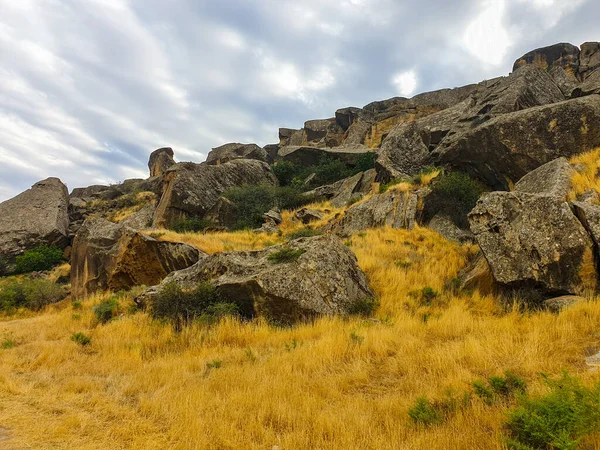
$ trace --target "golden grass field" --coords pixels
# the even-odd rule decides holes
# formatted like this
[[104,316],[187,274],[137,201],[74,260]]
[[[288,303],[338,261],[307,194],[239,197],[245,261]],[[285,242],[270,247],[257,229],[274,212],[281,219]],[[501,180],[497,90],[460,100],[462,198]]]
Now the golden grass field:
[[[407,413],[417,397],[442,398],[449,389],[457,393],[468,391],[473,381],[512,370],[522,376],[535,394],[543,389],[540,373],[559,375],[565,370],[589,384],[599,379],[585,364],[585,357],[600,350],[600,303],[592,298],[559,314],[520,311],[478,292],[456,294],[446,287],[475,252],[475,247],[451,243],[429,229],[417,227],[414,231],[378,229],[354,235],[349,242],[381,303],[373,319],[326,318],[289,328],[276,328],[262,321],[244,322],[229,318],[214,326],[193,325],[178,336],[166,325],[151,321],[144,312],[129,312],[131,297],[121,297],[123,315],[103,326],[96,323],[92,308],[110,294],[96,295],[78,305],[66,300],[41,312],[0,320],[0,343],[10,339],[16,346],[0,350],[0,449],[274,449],[436,449],[504,449],[502,433],[508,405],[488,406],[476,398],[444,423],[426,429],[412,424]],[[184,240],[209,253],[235,249],[255,249],[280,242],[284,238],[246,232],[179,235],[167,231],[160,239]],[[421,306],[410,292],[428,286],[442,294],[429,306]],[[74,332],[84,332],[92,337],[91,345],[83,348],[70,340]],[[585,448],[600,449],[600,436],[591,436]],[[294,228],[287,213],[283,229],[290,233]]]

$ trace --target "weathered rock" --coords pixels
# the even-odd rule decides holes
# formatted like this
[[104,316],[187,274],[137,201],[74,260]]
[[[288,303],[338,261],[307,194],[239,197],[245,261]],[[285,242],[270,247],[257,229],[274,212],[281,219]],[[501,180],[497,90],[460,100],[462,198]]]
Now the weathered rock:
[[370,169],[362,173],[363,175],[360,184],[355,192],[363,194],[368,194],[372,192],[374,183],[376,182],[376,178],[377,174],[376,169]]
[[303,129],[299,130],[292,129],[286,128],[280,128],[279,131],[280,147],[291,146],[299,146],[306,145],[306,137],[305,133]]
[[331,200],[332,207],[340,208],[346,205],[350,200],[355,192],[357,192],[360,187],[361,181],[363,177],[363,173],[361,172],[349,178],[341,180],[336,183],[335,194]]
[[[591,237],[598,251],[600,243],[600,206],[584,202],[576,201],[571,203],[571,205],[575,214],[587,231]],[[600,254],[596,255],[600,257]]]
[[582,79],[582,80],[586,80],[590,75],[600,67],[600,42],[587,42],[581,45],[581,49],[579,67],[579,73]]
[[417,218],[419,211],[419,200],[425,191],[410,192],[391,189],[381,194],[375,194],[370,198],[350,207],[341,218],[335,219],[327,225],[327,229],[340,236],[348,236],[353,233],[372,228],[387,226],[396,229],[412,229],[417,222]]
[[213,222],[216,227],[221,227],[228,229],[234,227],[239,218],[237,207],[232,201],[224,197],[220,197],[216,203],[206,214],[204,218],[211,222]]
[[450,140],[446,139],[433,152],[434,159],[441,164],[448,164],[484,181],[491,187],[501,190],[508,190],[511,184],[539,166],[563,156],[568,158],[600,146],[600,96],[590,96],[537,107],[499,116],[470,131]]
[[372,126],[370,123],[362,120],[357,120],[352,123],[346,132],[346,136],[344,140],[344,145],[361,145],[365,144],[366,137],[370,130]]
[[154,216],[153,225],[157,227],[166,227],[171,226],[179,220],[186,217],[202,218],[217,202],[222,194],[229,188],[246,184],[254,185],[261,184],[277,185],[278,181],[268,165],[264,162],[253,160],[235,160],[219,165],[212,165],[188,163],[179,163],[169,169],[164,176],[164,190]]
[[548,194],[566,198],[571,188],[571,177],[574,175],[575,171],[566,158],[562,157],[545,164],[530,172],[521,178],[514,187],[514,191],[519,192],[535,194]]
[[343,108],[336,111],[335,116],[336,121],[339,126],[345,131],[358,119],[360,114],[362,110],[360,108],[352,107],[346,107],[348,108]]
[[68,229],[69,225],[68,210],[69,199],[67,187],[57,178],[49,178],[33,185],[32,188],[0,204],[0,255],[5,261],[12,262],[14,258],[25,251],[43,244],[63,248],[68,245]]
[[585,301],[584,297],[569,295],[564,296],[556,297],[544,301],[544,307],[549,311],[554,313],[558,313],[574,305]]
[[167,147],[158,149],[151,153],[148,164],[150,172],[150,177],[159,177],[163,175],[169,168],[175,164],[174,158],[174,153],[172,148]]
[[294,217],[298,220],[305,224],[322,219],[325,215],[323,213],[317,210],[308,208],[301,208],[295,213]]
[[489,295],[495,293],[497,290],[497,285],[493,277],[489,264],[481,252],[478,252],[469,265],[458,274],[459,288],[462,291],[470,291],[477,290],[484,295]]
[[118,223],[136,230],[143,230],[148,228],[152,226],[153,219],[155,207],[152,203],[148,203]]
[[473,234],[467,231],[460,229],[453,221],[450,217],[442,214],[436,214],[431,220],[427,226],[437,232],[448,240],[460,243],[473,242],[475,241]]
[[281,213],[278,209],[272,209],[265,213],[263,217],[265,221],[262,226],[258,231],[267,233],[272,234],[270,233],[275,233],[279,231],[278,227],[283,221]]
[[526,65],[533,65],[543,70],[548,70],[554,67],[559,67],[577,73],[579,68],[580,49],[572,44],[566,43],[560,43],[553,45],[537,49],[527,53],[515,61],[513,68],[513,72]]
[[571,94],[573,98],[588,96],[589,95],[600,94],[600,69],[597,69],[589,75],[587,79],[573,90]]
[[102,290],[126,290],[138,285],[154,285],[160,283],[170,272],[186,268],[196,263],[201,255],[198,250],[186,244],[157,241],[121,224],[115,224],[101,218],[88,218],[78,232],[73,243],[71,263],[72,298],[81,298]]
[[267,161],[270,165],[271,164],[275,161],[280,148],[280,144],[269,144],[265,146],[264,145],[263,150],[266,152],[267,156]]
[[208,281],[213,282],[222,298],[237,304],[242,314],[248,317],[263,316],[281,323],[291,323],[324,315],[346,315],[356,310],[360,306],[372,301],[373,295],[368,286],[366,277],[359,267],[355,256],[340,240],[333,236],[318,237],[297,239],[286,245],[302,254],[294,261],[278,263],[270,258],[285,247],[280,245],[257,251],[227,252],[209,256],[188,269],[171,274],[161,285],[151,288],[137,299],[137,303],[146,303],[168,283],[174,282],[186,289],[194,288],[199,282]]
[[120,189],[118,185],[112,185],[108,186],[102,185],[92,185],[92,186],[81,188],[74,188],[70,196],[74,198],[79,198],[87,202],[96,199],[108,200],[112,200],[124,194],[124,192]]
[[579,195],[578,194],[577,200],[585,203],[596,204],[600,204],[600,194],[594,189],[588,189],[583,193]]
[[250,144],[230,143],[212,149],[208,154],[206,162],[207,164],[216,165],[225,163],[237,159],[252,159],[267,162],[269,162],[269,156],[264,149],[255,144]]
[[592,242],[584,228],[574,215],[564,198],[549,195],[533,194],[517,192],[492,192],[483,195],[469,216],[471,228],[492,270],[495,280],[506,288],[517,289],[534,290],[546,295],[578,294],[595,284],[595,275],[588,276],[594,273]]

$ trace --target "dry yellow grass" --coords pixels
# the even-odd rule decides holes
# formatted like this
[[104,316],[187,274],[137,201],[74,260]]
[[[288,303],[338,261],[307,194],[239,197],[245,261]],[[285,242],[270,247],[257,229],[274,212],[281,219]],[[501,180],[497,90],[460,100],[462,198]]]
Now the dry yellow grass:
[[600,169],[600,148],[593,151],[573,157],[570,161],[572,165],[576,166],[577,170],[571,180],[572,182],[572,187],[570,195],[571,200],[575,200],[577,196],[582,194],[589,189],[593,189],[600,192],[600,179],[597,175]]
[[[13,348],[0,351],[0,426],[9,429],[8,448],[63,449],[270,449],[276,444],[281,449],[502,449],[501,429],[507,407],[489,407],[477,401],[442,425],[423,430],[411,424],[406,412],[421,394],[437,399],[448,389],[467,390],[473,380],[512,369],[526,377],[534,391],[540,388],[539,372],[559,374],[564,368],[588,381],[597,378],[583,365],[587,348],[600,348],[600,303],[587,302],[557,315],[546,313],[524,314],[502,311],[494,298],[474,294],[457,297],[443,287],[465,263],[474,249],[447,242],[434,232],[420,228],[413,231],[378,229],[352,236],[351,245],[381,302],[375,320],[326,318],[288,329],[274,328],[261,321],[246,323],[228,319],[210,328],[195,325],[177,336],[166,326],[150,321],[145,313],[128,314],[103,326],[94,324],[92,306],[107,296],[96,296],[83,302],[83,310],[74,309],[67,300],[36,317],[0,323],[0,341],[9,338],[18,344]],[[208,235],[193,236],[198,247],[214,250],[228,245],[261,246],[266,238],[234,233],[228,236],[211,235],[213,248],[202,240]],[[443,294],[430,306],[420,306],[410,293],[427,285]],[[81,331],[93,337],[89,348],[81,347],[70,340],[72,333]]]

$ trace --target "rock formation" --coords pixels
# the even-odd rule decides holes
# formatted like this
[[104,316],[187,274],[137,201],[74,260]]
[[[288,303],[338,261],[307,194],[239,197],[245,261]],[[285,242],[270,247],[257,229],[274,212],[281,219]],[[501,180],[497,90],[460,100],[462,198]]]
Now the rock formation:
[[267,163],[255,160],[237,159],[220,165],[212,165],[188,163],[180,163],[173,166],[163,176],[164,188],[162,196],[159,202],[154,216],[153,225],[157,227],[166,227],[171,226],[181,219],[188,217],[201,218],[216,205],[220,197],[227,189],[246,184],[254,185],[263,183],[277,186],[277,180]]
[[0,204],[0,256],[9,263],[17,256],[28,250],[43,244],[63,248],[68,245],[68,228],[69,224],[68,213],[68,189],[58,178],[49,178],[33,185],[32,188]]
[[161,282],[170,272],[186,268],[197,262],[201,255],[197,249],[182,243],[161,242],[121,224],[116,224],[100,218],[88,218],[78,232],[73,243],[71,262],[71,272],[72,294],[73,298],[81,298],[101,290],[109,290],[116,291],[129,289],[134,286],[143,285],[151,286]]
[[[174,282],[186,289],[192,288],[200,282],[209,281],[215,285],[222,298],[237,304],[245,317],[262,316],[281,323],[291,323],[321,315],[350,314],[374,299],[364,274],[358,266],[356,256],[335,236],[321,236],[312,238],[301,238],[284,245],[274,246],[264,250],[227,252],[209,256],[188,269],[173,273],[159,285],[151,288],[136,301],[146,303],[150,297],[157,294],[165,284]],[[295,256],[287,260],[278,260],[277,255],[286,250],[293,252]]]
[[253,159],[269,163],[273,163],[273,159],[269,153],[264,149],[254,144],[229,143],[212,149],[209,153],[207,157],[206,163],[214,165],[221,164],[237,159]]
[[150,171],[150,177],[159,177],[163,175],[169,168],[175,164],[174,158],[174,151],[170,148],[160,148],[151,153],[149,160],[148,166]]

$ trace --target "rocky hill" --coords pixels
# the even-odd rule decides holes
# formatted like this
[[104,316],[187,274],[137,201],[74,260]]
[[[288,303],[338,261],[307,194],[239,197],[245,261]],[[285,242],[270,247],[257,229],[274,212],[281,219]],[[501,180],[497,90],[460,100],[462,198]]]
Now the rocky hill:
[[[467,86],[424,93],[409,99],[395,98],[337,110],[332,118],[306,121],[302,129],[279,129],[280,142],[262,147],[255,144],[231,143],[212,149],[205,162],[177,162],[172,148],[160,148],[149,155],[149,178],[127,180],[116,185],[76,188],[71,191],[57,178],[49,178],[0,205],[0,274],[7,279],[56,279],[64,288],[62,295],[43,295],[41,306],[67,298],[77,303],[119,292],[129,292],[135,308],[152,318],[170,321],[175,334],[202,318],[214,317],[231,308],[241,320],[284,327],[324,320],[359,318],[385,324],[382,311],[402,312],[425,324],[440,311],[429,309],[446,294],[445,309],[459,298],[488,298],[498,309],[517,298],[520,309],[559,311],[598,296],[600,273],[600,43],[584,43],[580,48],[566,43],[530,51],[517,60],[510,75]],[[0,311],[28,303],[26,290],[22,300],[4,300],[0,277]],[[410,285],[435,273],[438,287]],[[67,264],[59,275],[50,268],[61,260]]]

